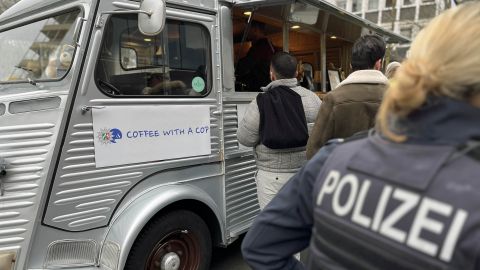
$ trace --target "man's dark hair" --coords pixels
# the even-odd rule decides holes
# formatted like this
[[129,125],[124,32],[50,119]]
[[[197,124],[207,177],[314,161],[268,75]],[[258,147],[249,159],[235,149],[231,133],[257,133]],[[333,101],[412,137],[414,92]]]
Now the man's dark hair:
[[352,51],[352,59],[351,64],[354,71],[358,70],[373,69],[376,62],[384,57],[386,45],[382,38],[376,35],[366,35],[361,37],[354,43]]
[[277,79],[286,79],[295,78],[296,73],[297,69],[297,59],[288,53],[284,52],[277,52],[272,58],[271,62],[271,66],[275,75]]

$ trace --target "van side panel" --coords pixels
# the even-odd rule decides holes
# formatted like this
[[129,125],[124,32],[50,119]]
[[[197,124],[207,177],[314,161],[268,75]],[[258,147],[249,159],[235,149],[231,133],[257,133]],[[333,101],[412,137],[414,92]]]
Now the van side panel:
[[[46,182],[46,178],[56,139],[59,133],[59,128],[67,96],[67,92],[54,93],[48,93],[26,96],[0,97],[0,102],[6,105],[6,113],[0,117],[0,156],[5,158],[7,174],[1,178],[3,194],[0,198],[0,250],[9,250],[17,252],[16,265],[22,266],[25,262],[29,244],[35,224],[36,214],[39,208],[42,192]],[[47,106],[38,106],[37,100],[47,100],[56,101]],[[16,109],[20,112],[15,113]]]
[[[135,96],[130,98],[126,95],[120,96],[108,96],[103,93],[96,82],[95,69],[100,52],[104,47],[96,43],[103,40],[95,38],[89,47],[98,49],[89,52],[79,89],[72,112],[54,181],[43,223],[67,231],[82,231],[107,226],[115,209],[125,195],[136,185],[150,175],[174,168],[221,161],[221,142],[220,127],[222,120],[222,113],[218,103],[219,94],[217,90],[219,86],[218,80],[213,79],[212,88],[208,95],[202,98],[178,98],[155,96]],[[164,106],[187,105],[209,105],[210,111],[211,155],[202,156],[129,164],[100,168],[96,168],[94,142],[99,136],[93,132],[92,110],[117,106],[141,108],[149,105]],[[197,23],[205,27],[210,35],[211,76],[216,79],[219,75],[217,67],[216,50],[216,32],[212,30],[216,22],[216,16],[205,14],[199,16],[194,12],[168,8],[167,17],[172,19]],[[123,70],[120,65],[119,52],[112,52],[114,62],[108,62],[116,66],[112,70],[120,74],[135,75],[128,70]],[[100,1],[99,12],[113,10],[116,8],[108,1]],[[105,33],[106,24],[94,28],[95,34],[107,38],[112,33]],[[86,106],[92,109],[82,111],[81,108]],[[169,179],[165,182],[174,182],[178,179]],[[164,114],[157,117],[169,117]]]

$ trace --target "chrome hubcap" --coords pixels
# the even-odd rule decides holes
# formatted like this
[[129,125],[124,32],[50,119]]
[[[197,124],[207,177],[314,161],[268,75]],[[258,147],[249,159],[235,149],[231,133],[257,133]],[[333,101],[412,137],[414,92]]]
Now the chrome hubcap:
[[161,267],[162,270],[178,270],[180,266],[180,258],[177,254],[173,252],[169,252],[162,258]]

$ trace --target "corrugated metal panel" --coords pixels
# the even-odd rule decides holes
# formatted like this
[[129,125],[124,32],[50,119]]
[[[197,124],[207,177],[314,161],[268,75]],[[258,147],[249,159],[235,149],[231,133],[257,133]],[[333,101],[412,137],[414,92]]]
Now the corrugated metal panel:
[[226,160],[226,177],[225,181],[226,213],[227,228],[231,237],[236,236],[248,229],[259,212],[255,179],[256,164],[252,153],[245,155],[232,158]]
[[[161,162],[155,162],[155,166],[132,166],[131,164],[97,169],[95,165],[95,157],[93,123],[76,123],[67,136],[66,147],[61,159],[61,165],[56,177],[45,219],[47,224],[67,230],[78,231],[91,229],[106,225],[110,219],[117,205],[126,192],[147,175],[162,169],[162,163],[175,164],[168,167],[182,166],[182,159],[172,160]],[[221,114],[215,105],[211,105],[211,142],[212,154],[220,154],[220,139],[217,135],[219,128],[219,118]]]
[[40,182],[48,168],[46,157],[52,146],[55,125],[51,123],[7,126],[0,127],[0,155],[7,160],[6,174],[3,178],[4,195],[0,197],[0,247],[11,246],[12,249],[16,249],[27,244],[29,230],[35,217],[33,208],[36,207],[37,196],[40,192]]
[[237,104],[224,104],[224,116],[225,158],[225,188],[226,210],[226,218],[227,230],[230,237],[235,237],[247,230],[259,212],[255,179],[256,166],[254,157],[251,148],[245,149],[241,149],[237,140],[238,118],[238,111]]
[[239,148],[237,137],[238,120],[237,113],[237,105],[233,104],[224,105],[224,123],[225,153],[229,153],[238,150]]
[[58,187],[52,195],[53,208],[56,208],[55,214],[48,214],[50,220],[55,224],[61,224],[69,228],[86,229],[108,219],[116,203],[126,191],[135,182],[142,178],[143,174],[141,171],[133,171],[126,173],[115,173],[105,170],[98,170],[95,168],[93,123],[81,123],[73,126],[73,130],[70,134],[69,149],[64,159],[63,165],[61,169],[63,173],[54,183]]

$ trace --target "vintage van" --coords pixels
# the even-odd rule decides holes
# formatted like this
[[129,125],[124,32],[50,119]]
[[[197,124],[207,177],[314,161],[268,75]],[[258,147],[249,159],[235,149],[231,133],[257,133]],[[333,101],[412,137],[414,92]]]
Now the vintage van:
[[227,246],[247,230],[259,211],[254,180],[255,166],[252,150],[240,145],[236,138],[237,125],[247,105],[258,92],[241,85],[236,90],[234,66],[255,42],[254,32],[270,40],[276,50],[290,51],[305,63],[315,92],[328,90],[327,71],[349,74],[349,53],[353,41],[364,33],[376,33],[393,43],[409,41],[321,0],[143,0],[22,0],[0,15],[0,269],[209,269],[212,246]]

